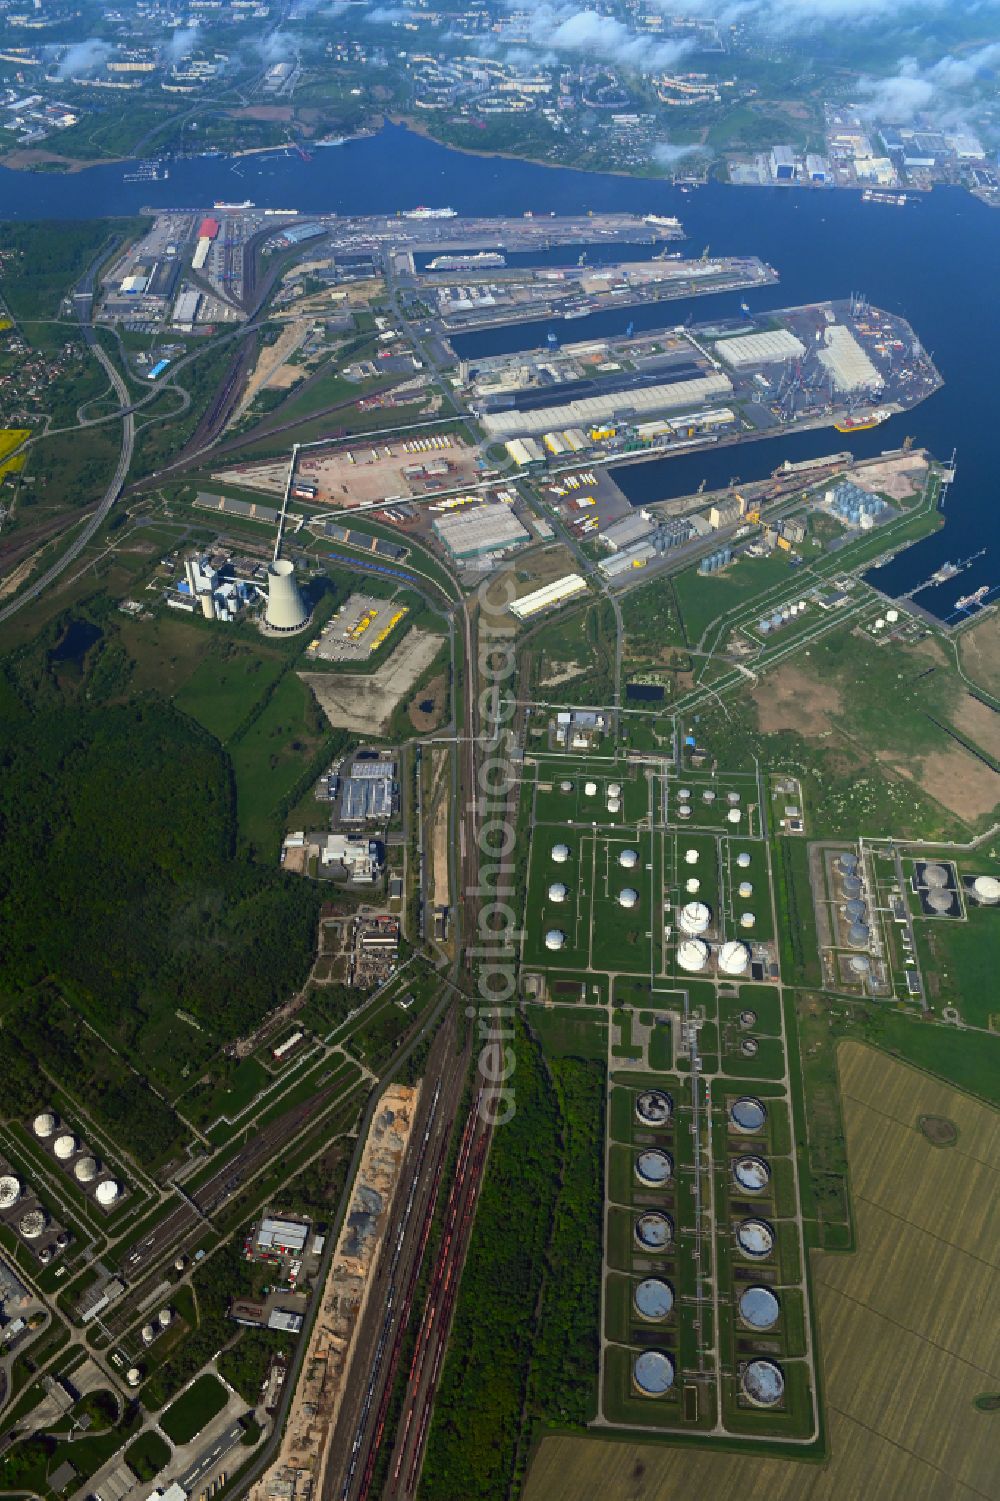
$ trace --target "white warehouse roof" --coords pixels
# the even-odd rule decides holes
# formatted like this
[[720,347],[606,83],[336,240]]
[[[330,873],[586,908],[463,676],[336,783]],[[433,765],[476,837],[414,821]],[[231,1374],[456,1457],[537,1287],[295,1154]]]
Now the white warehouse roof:
[[512,602],[508,608],[518,619],[523,619],[586,590],[585,580],[578,574],[568,574]]
[[625,410],[647,413],[703,402],[732,392],[731,382],[723,373],[713,373],[705,377],[631,390],[610,392],[606,395],[589,397],[563,404],[524,412],[505,410],[486,414],[479,420],[490,438],[500,438],[513,434],[541,434],[570,427],[600,423]]
[[833,325],[825,331],[825,347],[819,351],[819,360],[833,377],[835,387],[842,392],[865,388],[882,389],[884,382],[881,375],[848,328],[842,325]]
[[807,352],[801,341],[787,330],[781,329],[756,334],[737,336],[717,341],[716,353],[734,368],[759,364],[775,363],[793,358],[800,358]]
[[506,505],[483,504],[434,519],[433,527],[441,540],[456,557],[510,547],[528,540],[529,532]]

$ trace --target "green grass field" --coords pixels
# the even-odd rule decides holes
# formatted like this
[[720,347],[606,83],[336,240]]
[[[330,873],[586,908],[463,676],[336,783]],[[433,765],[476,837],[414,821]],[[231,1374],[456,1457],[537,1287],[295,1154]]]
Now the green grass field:
[[275,816],[279,803],[292,792],[325,738],[324,729],[311,692],[294,673],[289,672],[279,683],[259,717],[229,747],[236,780],[238,819],[242,836],[259,849],[276,845],[277,835]]
[[279,656],[246,648],[242,645],[231,644],[227,650],[206,656],[176,696],[176,704],[224,743],[244,722],[255,704],[284,669],[285,663]]
[[228,1394],[221,1382],[213,1374],[204,1374],[196,1379],[191,1386],[168,1407],[159,1419],[160,1426],[174,1444],[185,1444],[194,1437],[227,1405]]

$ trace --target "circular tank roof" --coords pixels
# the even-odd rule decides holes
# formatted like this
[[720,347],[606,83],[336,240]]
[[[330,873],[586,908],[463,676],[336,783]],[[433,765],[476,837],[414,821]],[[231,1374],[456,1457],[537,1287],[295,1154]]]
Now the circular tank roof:
[[565,945],[565,936],[561,930],[555,929],[551,929],[546,932],[544,941],[547,949],[554,951],[560,950]]
[[42,1234],[46,1226],[47,1218],[44,1212],[38,1208],[27,1212],[21,1219],[19,1223],[19,1229],[22,1236],[26,1239],[36,1239]]
[[121,1193],[120,1186],[116,1181],[109,1179],[99,1183],[96,1192],[97,1201],[103,1206],[108,1207],[117,1201]]
[[952,892],[946,889],[938,888],[932,888],[927,894],[926,900],[929,907],[935,912],[944,913],[953,909],[954,899]]
[[710,789],[706,789],[702,795],[703,800],[706,804],[710,804],[714,803],[716,796],[715,790]]
[[698,863],[699,859],[699,852],[695,849],[686,849],[684,858],[686,864],[693,865]]
[[702,939],[692,938],[686,940],[679,945],[677,952],[677,964],[684,970],[688,972],[695,972],[704,969],[708,962],[709,956],[708,946]]
[[861,898],[852,898],[846,904],[845,910],[848,917],[853,920],[864,918],[867,914],[867,905]]
[[718,954],[718,964],[721,971],[729,975],[736,975],[744,973],[748,967],[750,959],[749,952],[745,944],[737,940],[731,940],[724,944]]
[[741,1055],[748,1057],[753,1057],[757,1055],[759,1048],[758,1039],[748,1036],[742,1039],[740,1046]]
[[652,1187],[659,1187],[668,1181],[672,1173],[673,1165],[671,1157],[660,1149],[648,1149],[641,1152],[636,1159],[635,1172],[640,1182]]
[[766,1110],[762,1102],[754,1097],[741,1097],[734,1102],[729,1111],[731,1123],[739,1129],[748,1132],[760,1131],[766,1120]]
[[762,1258],[769,1255],[774,1245],[774,1233],[772,1227],[763,1219],[746,1219],[739,1224],[737,1231],[737,1242],[743,1253],[752,1258]]
[[770,1329],[776,1322],[780,1313],[780,1303],[775,1294],[768,1288],[761,1286],[749,1286],[741,1293],[738,1306],[740,1318],[753,1329],[760,1330]]
[[586,796],[591,797],[596,795],[598,789],[595,781],[589,780],[584,784],[584,792]]
[[67,1160],[77,1151],[77,1143],[75,1137],[69,1133],[65,1133],[56,1138],[53,1149],[56,1157],[61,1160]]
[[686,787],[678,789],[678,798],[683,801],[689,801],[691,796],[691,790]]
[[17,1202],[21,1195],[21,1184],[17,1177],[11,1174],[5,1174],[0,1177],[0,1211],[5,1211],[11,1208]]
[[700,880],[696,877],[689,877],[685,883],[685,890],[687,894],[692,895],[696,894],[700,889]]
[[838,857],[837,862],[841,870],[851,872],[855,871],[859,864],[859,858],[857,854],[851,851],[844,851]]
[[849,967],[852,972],[859,975],[867,974],[871,967],[869,959],[863,955],[852,955],[849,960]]
[[737,856],[737,866],[743,869],[749,868],[751,861],[751,855],[745,851],[741,851]]
[[780,1367],[774,1361],[759,1359],[747,1364],[742,1373],[741,1384],[745,1395],[754,1405],[765,1407],[773,1407],[780,1401],[784,1390],[784,1378]]
[[973,889],[976,896],[981,902],[992,904],[1000,901],[1000,880],[993,876],[985,875],[974,878]]
[[674,1380],[674,1367],[670,1356],[662,1351],[646,1350],[635,1359],[633,1367],[633,1379],[640,1391],[649,1396],[661,1396],[669,1390]]
[[573,783],[569,780],[564,780],[560,782],[560,791],[567,794],[573,790]]
[[762,1191],[768,1184],[770,1176],[770,1168],[762,1158],[755,1156],[749,1156],[738,1159],[734,1164],[733,1171],[735,1180],[745,1191],[753,1193]]
[[684,905],[679,914],[679,925],[682,932],[691,936],[696,936],[706,931],[711,921],[711,913],[709,907],[703,902],[697,900]]
[[741,819],[741,809],[734,807],[729,809],[727,815],[727,819],[729,823],[734,825],[739,823]]
[[79,1159],[74,1166],[74,1176],[82,1183],[88,1183],[93,1181],[97,1175],[98,1165],[94,1157],[87,1155]]
[[620,813],[621,805],[621,801],[619,797],[615,796],[609,796],[607,800],[607,809],[609,813],[614,814]]
[[863,888],[860,880],[856,876],[848,875],[843,878],[842,884],[845,895],[848,899],[860,897]]
[[727,800],[730,805],[735,805],[739,803],[741,799],[740,797],[740,793],[736,791],[731,791],[727,793]]
[[672,1308],[674,1299],[673,1290],[667,1282],[657,1278],[646,1278],[635,1287],[633,1298],[635,1308],[640,1317],[652,1321],[662,1320],[668,1316]]
[[52,1112],[40,1112],[34,1119],[32,1128],[36,1136],[43,1139],[50,1137],[53,1133],[57,1124],[57,1118]]
[[617,782],[612,782],[608,784],[608,797],[620,797],[622,789],[621,785]]
[[619,904],[624,908],[628,909],[633,908],[637,905],[639,898],[638,893],[634,888],[626,887],[621,890],[618,897]]
[[739,919],[741,927],[748,929],[754,926],[756,920],[754,912],[746,911],[741,914]]
[[632,849],[623,849],[620,853],[618,859],[619,864],[622,868],[631,869],[637,866],[639,859],[638,853]]
[[859,947],[864,947],[868,945],[870,938],[870,930],[868,926],[860,921],[851,925],[848,934],[848,940],[852,946]]
[[564,863],[570,858],[570,851],[568,846],[563,843],[557,843],[552,847],[551,856],[556,863]]
[[739,883],[738,890],[738,895],[745,899],[750,897],[753,892],[753,886],[750,881],[744,880]]
[[673,1222],[668,1215],[658,1212],[651,1212],[642,1215],[636,1222],[634,1232],[636,1241],[648,1250],[664,1250],[673,1240]]
[[769,1288],[745,1288],[740,1296],[740,1318],[752,1328],[773,1328],[778,1320],[778,1316],[781,1311],[781,1304]]
[[929,888],[939,888],[948,886],[949,874],[947,867],[938,863],[929,863],[924,865],[923,872],[923,884]]
[[677,816],[681,819],[690,819],[692,811],[690,805],[686,804],[680,804],[677,809]]
[[648,1090],[640,1094],[636,1099],[635,1110],[638,1119],[648,1125],[661,1125],[669,1121],[673,1107],[672,1098],[666,1093],[659,1090]]
[[126,1378],[127,1384],[134,1387],[139,1385],[141,1380],[141,1370],[137,1367],[130,1367],[126,1373]]
[[567,896],[567,887],[561,882],[554,882],[549,885],[547,894],[550,901],[556,903],[561,903],[565,901]]

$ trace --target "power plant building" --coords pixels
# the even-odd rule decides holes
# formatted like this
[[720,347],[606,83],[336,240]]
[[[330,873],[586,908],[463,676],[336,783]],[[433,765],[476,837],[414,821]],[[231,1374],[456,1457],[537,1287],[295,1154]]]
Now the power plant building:
[[275,633],[290,634],[303,629],[309,622],[309,612],[295,578],[293,562],[279,558],[268,566],[267,573],[268,590],[265,612],[265,622],[267,629]]
[[508,506],[485,504],[435,518],[432,524],[437,537],[456,559],[479,557],[521,545],[529,540],[529,533]]

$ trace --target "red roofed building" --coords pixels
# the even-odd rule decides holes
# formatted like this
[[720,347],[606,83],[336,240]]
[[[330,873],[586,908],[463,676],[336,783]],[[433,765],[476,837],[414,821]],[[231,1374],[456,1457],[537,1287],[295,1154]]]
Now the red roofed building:
[[201,223],[198,232],[198,238],[206,238],[213,241],[218,235],[220,227],[219,222],[215,219],[207,216]]

